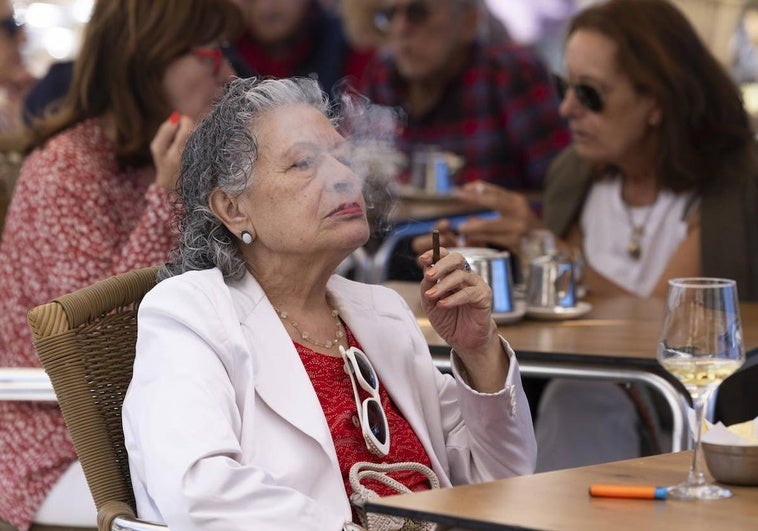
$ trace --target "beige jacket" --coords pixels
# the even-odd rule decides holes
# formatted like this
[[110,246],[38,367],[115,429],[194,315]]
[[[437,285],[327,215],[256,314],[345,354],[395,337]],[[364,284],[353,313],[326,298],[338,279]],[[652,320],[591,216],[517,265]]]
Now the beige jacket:
[[[240,281],[226,283],[217,269],[186,273],[161,282],[145,298],[139,310],[139,331],[134,376],[124,403],[123,416],[126,445],[139,516],[183,530],[289,530],[336,531],[352,517],[329,428],[312,385],[290,338],[259,284],[248,274]],[[420,439],[443,486],[483,481],[533,472],[537,453],[530,415],[513,352],[507,345],[512,367],[500,393],[484,395],[473,391],[457,376],[444,375],[437,370],[412,312],[397,293],[381,286],[367,285],[334,276],[327,285],[341,316],[358,339],[378,373],[379,380]]]

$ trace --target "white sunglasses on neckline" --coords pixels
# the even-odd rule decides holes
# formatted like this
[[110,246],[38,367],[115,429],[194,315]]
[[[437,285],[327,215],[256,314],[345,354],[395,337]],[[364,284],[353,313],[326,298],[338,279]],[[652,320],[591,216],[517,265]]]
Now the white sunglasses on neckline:
[[[344,361],[344,370],[350,377],[360,424],[363,436],[369,451],[378,456],[385,456],[389,454],[390,444],[389,428],[386,414],[381,403],[378,378],[375,371],[368,358],[361,350],[355,347],[351,347],[346,350],[340,345],[339,349]],[[361,388],[371,396],[361,402],[356,384],[356,378]]]

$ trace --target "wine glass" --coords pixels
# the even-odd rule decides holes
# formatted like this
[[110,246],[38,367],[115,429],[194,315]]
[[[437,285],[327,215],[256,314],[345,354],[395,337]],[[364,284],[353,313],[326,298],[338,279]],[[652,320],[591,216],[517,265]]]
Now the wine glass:
[[732,280],[711,278],[679,278],[670,280],[662,329],[658,349],[658,359],[664,368],[678,379],[691,394],[696,416],[693,458],[686,481],[668,489],[668,497],[683,499],[717,499],[731,497],[732,491],[706,482],[697,461],[701,438],[702,424],[708,398],[716,387],[743,364],[745,357],[737,295],[736,282]]

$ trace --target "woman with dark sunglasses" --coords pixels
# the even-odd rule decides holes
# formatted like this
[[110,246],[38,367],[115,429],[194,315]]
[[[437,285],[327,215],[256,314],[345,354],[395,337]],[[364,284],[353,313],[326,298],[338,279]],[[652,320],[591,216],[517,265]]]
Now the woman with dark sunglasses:
[[[560,110],[573,132],[573,145],[556,160],[549,173],[544,199],[544,222],[531,212],[524,197],[477,183],[464,188],[462,197],[501,211],[500,220],[471,222],[459,227],[470,243],[504,245],[518,251],[521,239],[543,224],[557,236],[564,251],[582,250],[586,264],[583,281],[592,294],[629,294],[641,297],[664,296],[670,277],[707,276],[737,279],[740,300],[758,300],[758,149],[737,87],[703,44],[685,18],[671,3],[659,0],[613,0],[580,12],[570,24],[565,53],[567,77],[558,81],[564,95]],[[609,384],[555,381],[545,390],[538,416],[537,433],[540,450],[538,471],[632,457],[640,454],[639,412],[625,390]]]
[[[249,78],[231,81],[217,105],[190,136],[183,155],[180,188],[183,205],[179,251],[159,274],[159,284],[141,301],[134,375],[123,405],[124,433],[139,516],[182,530],[279,529],[325,531],[354,528],[350,497],[357,490],[349,478],[353,466],[400,466],[391,476],[409,491],[429,489],[435,473],[442,486],[482,481],[532,472],[536,451],[530,415],[513,352],[499,334],[491,316],[491,290],[458,253],[425,253],[421,300],[432,327],[452,346],[453,376],[436,370],[414,315],[399,295],[388,288],[357,283],[333,274],[338,265],[370,236],[359,168],[352,164],[347,140],[336,130],[327,99],[315,80],[304,78],[278,80]],[[379,482],[366,485],[380,495],[396,492]],[[370,106],[362,116],[375,116]]]
[[615,0],[584,10],[572,20],[566,43],[567,77],[555,77],[562,100],[560,111],[570,125],[574,143],[553,162],[544,192],[544,215],[542,220],[531,210],[525,197],[480,182],[464,185],[459,196],[502,213],[494,220],[473,219],[459,226],[457,236],[444,224],[443,242],[451,245],[460,234],[471,245],[496,245],[519,253],[522,241],[534,229],[548,227],[558,238],[561,249],[572,254],[582,251],[586,265],[583,281],[594,294],[624,293],[644,297],[664,295],[669,277],[703,275],[737,279],[741,299],[758,299],[758,268],[752,266],[758,259],[758,235],[756,219],[756,144],[737,87],[700,40],[683,15],[668,2],[660,0]]
[[[206,113],[232,73],[228,64],[216,54],[220,43],[237,35],[239,9],[227,0],[101,0],[96,2],[75,64],[73,80],[66,100],[35,127],[35,149],[26,157],[9,208],[0,245],[0,367],[39,367],[26,319],[28,309],[117,273],[165,261],[177,238],[170,222],[177,199],[174,192],[182,147],[194,123]],[[57,403],[0,402],[0,528],[28,529],[31,523],[93,527],[96,523],[94,506]]]

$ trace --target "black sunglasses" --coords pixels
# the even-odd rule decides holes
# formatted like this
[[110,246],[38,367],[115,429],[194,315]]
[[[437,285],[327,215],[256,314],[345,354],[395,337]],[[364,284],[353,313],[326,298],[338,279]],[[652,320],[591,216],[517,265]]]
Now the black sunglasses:
[[570,83],[561,76],[554,74],[553,77],[557,92],[561,101],[564,100],[569,87],[573,90],[575,96],[581,105],[590,111],[596,113],[602,112],[604,105],[603,98],[599,90],[587,84],[581,83]]
[[23,29],[23,25],[17,23],[17,22],[13,16],[6,17],[8,18],[0,20],[0,28],[5,31],[8,35],[12,37],[16,35],[20,31]]
[[382,31],[387,31],[391,25],[394,18],[399,12],[402,12],[407,22],[413,25],[419,25],[425,22],[428,18],[431,12],[427,3],[421,0],[417,0],[407,4],[404,6],[394,5],[377,11],[374,16],[374,23],[377,28]]

